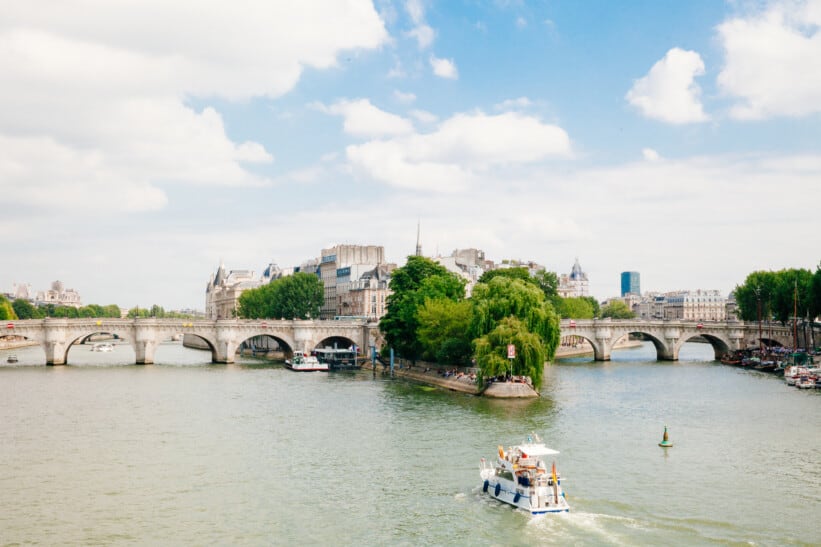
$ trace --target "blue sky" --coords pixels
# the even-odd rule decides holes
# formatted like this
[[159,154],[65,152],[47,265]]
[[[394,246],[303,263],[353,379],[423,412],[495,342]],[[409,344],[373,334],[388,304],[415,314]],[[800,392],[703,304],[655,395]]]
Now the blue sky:
[[418,221],[427,256],[474,246],[492,259],[534,260],[559,273],[568,273],[577,256],[589,276],[592,294],[602,299],[618,294],[620,271],[640,271],[643,290],[720,289],[725,295],[753,269],[816,268],[821,220],[821,1],[574,2],[374,0],[284,2],[252,1],[236,6],[176,0],[132,2],[24,2],[5,7],[0,26],[0,189],[4,238],[0,290],[22,282],[42,291],[56,278],[79,291],[85,303],[203,308],[205,284],[222,259],[227,268],[260,270],[272,260],[283,267],[295,265],[336,243],[384,245],[389,259],[400,264],[414,249]]

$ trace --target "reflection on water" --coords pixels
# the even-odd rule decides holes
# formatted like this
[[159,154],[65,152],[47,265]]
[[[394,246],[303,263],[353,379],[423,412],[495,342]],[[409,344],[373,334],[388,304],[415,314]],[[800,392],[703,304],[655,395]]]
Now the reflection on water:
[[[299,373],[249,357],[231,365],[210,365],[210,354],[163,343],[155,365],[135,366],[115,350],[100,360],[71,348],[70,367],[0,366],[0,544],[347,544],[524,545],[557,544],[651,545],[735,544],[781,545],[819,543],[818,523],[811,518],[821,505],[817,463],[821,454],[821,392],[791,389],[775,376],[715,364],[709,344],[687,344],[679,362],[655,362],[652,345],[616,351],[611,362],[571,359],[546,368],[542,397],[536,400],[493,400],[440,390],[372,373]],[[498,445],[519,443],[531,430],[540,434],[548,445],[562,451],[556,459],[573,511],[567,515],[533,518],[482,495],[478,475],[479,457],[492,458]],[[666,424],[676,447],[664,450],[657,446]]]

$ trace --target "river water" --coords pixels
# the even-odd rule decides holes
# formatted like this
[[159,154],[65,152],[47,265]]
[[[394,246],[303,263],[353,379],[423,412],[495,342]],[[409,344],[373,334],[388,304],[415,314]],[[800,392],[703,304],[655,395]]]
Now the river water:
[[[68,367],[45,367],[41,348],[15,349],[21,365],[0,365],[0,545],[34,544],[53,545],[352,545],[804,545],[821,543],[821,390],[797,390],[771,375],[716,364],[709,344],[686,344],[679,362],[655,362],[652,345],[617,351],[607,364],[572,358],[547,367],[541,399],[526,401],[491,400],[427,387],[370,373],[299,373],[249,358],[232,365],[210,365],[206,353],[169,343],[158,348],[155,365],[135,366],[130,346],[119,346],[111,353],[92,353],[84,345],[71,349]],[[493,458],[497,446],[519,443],[532,431],[561,452],[556,461],[573,512],[534,518],[483,496],[477,469],[480,457]],[[666,424],[675,447],[658,448]]]

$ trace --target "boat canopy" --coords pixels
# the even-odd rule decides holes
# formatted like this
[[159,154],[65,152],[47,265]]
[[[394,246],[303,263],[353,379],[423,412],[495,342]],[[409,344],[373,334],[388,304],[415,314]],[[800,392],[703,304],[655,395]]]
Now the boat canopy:
[[548,448],[543,444],[539,444],[529,443],[516,446],[515,448],[528,455],[529,456],[554,455],[559,454],[559,452],[555,450]]

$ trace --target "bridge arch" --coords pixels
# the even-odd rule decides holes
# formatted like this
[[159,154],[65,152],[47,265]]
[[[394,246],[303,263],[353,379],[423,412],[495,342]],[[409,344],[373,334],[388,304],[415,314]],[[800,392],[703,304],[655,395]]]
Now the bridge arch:
[[729,340],[716,333],[687,333],[679,339],[674,348],[674,353],[677,360],[679,355],[680,351],[684,344],[700,337],[708,342],[712,347],[714,351],[714,359],[718,360],[723,356],[732,352],[733,345]]
[[594,360],[601,361],[609,360],[610,357],[609,352],[605,352],[607,348],[592,336],[590,336],[584,331],[576,332],[574,329],[572,332],[568,332],[565,336],[571,336],[585,341],[591,345],[594,355]]
[[345,349],[357,344],[357,342],[346,336],[340,335],[331,335],[319,341],[314,347],[314,349],[329,348]]
[[[293,346],[284,335],[272,332],[263,332],[259,333],[243,333],[237,347],[237,352],[240,353],[245,350],[250,350],[253,356],[261,354],[267,355],[273,352],[281,352],[282,356],[286,358],[293,356]],[[274,345],[270,344],[273,340]]]
[[666,360],[670,359],[670,349],[666,342],[660,338],[655,334],[639,328],[623,331],[616,331],[613,337],[610,349],[610,354],[614,349],[620,349],[616,347],[622,340],[629,339],[630,335],[641,335],[642,338],[652,343],[656,351],[656,360]]

